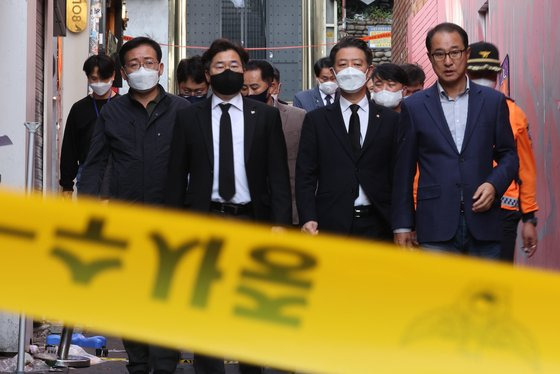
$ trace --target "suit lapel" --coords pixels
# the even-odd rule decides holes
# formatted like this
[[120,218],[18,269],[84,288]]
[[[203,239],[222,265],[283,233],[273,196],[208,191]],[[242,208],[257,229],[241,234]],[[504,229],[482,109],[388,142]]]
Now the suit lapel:
[[482,105],[483,103],[483,99],[480,88],[471,82],[470,83],[470,89],[468,101],[468,109],[467,120],[464,138],[462,145],[461,153],[465,149],[477,125],[477,121],[480,114]]
[[351,146],[349,136],[345,126],[340,106],[337,101],[337,105],[333,105],[327,106],[325,114],[326,116],[327,122],[340,142],[342,146],[352,159],[355,159]]
[[244,157],[246,165],[248,164],[256,125],[258,112],[255,105],[251,103],[251,100],[243,98],[244,125]]
[[437,83],[435,83],[432,87],[425,91],[425,93],[428,98],[425,102],[428,112],[432,118],[434,122],[454,151],[458,153],[457,147],[454,141],[448,125],[442,108],[438,90]]
[[317,108],[325,106],[321,96],[318,86],[316,86],[313,91],[313,98],[315,102],[315,104]]
[[203,136],[207,151],[211,167],[214,165],[213,150],[212,122],[211,109],[212,111],[211,105],[212,99],[210,96],[200,108],[199,106],[197,115],[198,117],[198,122]]
[[379,113],[380,111],[378,106],[369,101],[369,116],[366,135],[362,146],[361,153],[362,154],[365,152],[366,148],[370,146],[372,143],[379,130],[382,119]]

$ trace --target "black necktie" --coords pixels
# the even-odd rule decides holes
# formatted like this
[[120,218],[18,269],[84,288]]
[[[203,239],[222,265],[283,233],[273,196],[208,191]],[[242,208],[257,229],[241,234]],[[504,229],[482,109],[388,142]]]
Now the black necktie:
[[350,108],[352,112],[349,123],[349,129],[348,131],[351,145],[355,155],[359,154],[361,149],[360,140],[360,121],[358,111],[360,107],[356,104],[351,104]]
[[219,149],[219,194],[222,198],[226,202],[231,200],[235,194],[234,160],[233,149],[232,132],[231,119],[228,111],[231,105],[231,104],[222,103],[220,106],[222,113],[220,120]]
[[330,95],[326,95],[325,99],[328,106],[329,105],[332,103],[331,99],[332,101],[332,96]]

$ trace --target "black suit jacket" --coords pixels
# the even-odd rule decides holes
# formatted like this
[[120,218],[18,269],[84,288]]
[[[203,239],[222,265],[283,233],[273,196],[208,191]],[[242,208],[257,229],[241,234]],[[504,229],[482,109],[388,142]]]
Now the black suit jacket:
[[348,133],[344,124],[339,100],[331,105],[307,113],[303,124],[296,167],[296,200],[301,225],[311,220],[318,222],[319,229],[342,233],[349,233],[352,225],[354,201],[360,184],[370,201],[378,222],[383,225],[382,231],[388,235],[391,233],[390,220],[391,191],[398,119],[398,113],[370,102],[368,128],[359,156],[355,156],[352,151]]
[[[244,146],[245,166],[255,219],[280,224],[291,224],[291,193],[286,148],[279,111],[275,108],[253,100],[243,98],[244,124]],[[208,213],[210,208],[213,180],[213,145],[211,107],[211,98],[178,112],[173,135],[165,196],[165,201],[167,205],[185,208]]]

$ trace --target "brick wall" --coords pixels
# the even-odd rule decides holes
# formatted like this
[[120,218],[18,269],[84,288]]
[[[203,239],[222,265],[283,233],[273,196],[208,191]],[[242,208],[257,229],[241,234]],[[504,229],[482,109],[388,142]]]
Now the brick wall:
[[437,78],[434,73],[427,55],[425,44],[426,36],[429,30],[438,24],[438,0],[422,0],[422,6],[421,7],[416,4],[416,9],[412,9],[408,24],[409,36],[410,40],[407,41],[408,47],[408,61],[420,65],[426,74],[425,87],[429,86],[435,82]]
[[412,0],[395,0],[393,8],[392,42],[392,62],[399,64],[408,63],[408,58],[407,38],[408,30],[408,21],[414,1]]

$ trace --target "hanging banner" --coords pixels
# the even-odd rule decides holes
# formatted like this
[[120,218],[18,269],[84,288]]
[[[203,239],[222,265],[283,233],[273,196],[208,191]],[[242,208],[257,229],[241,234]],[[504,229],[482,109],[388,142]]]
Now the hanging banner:
[[369,44],[369,48],[391,48],[391,25],[378,25],[376,26],[368,26]]

